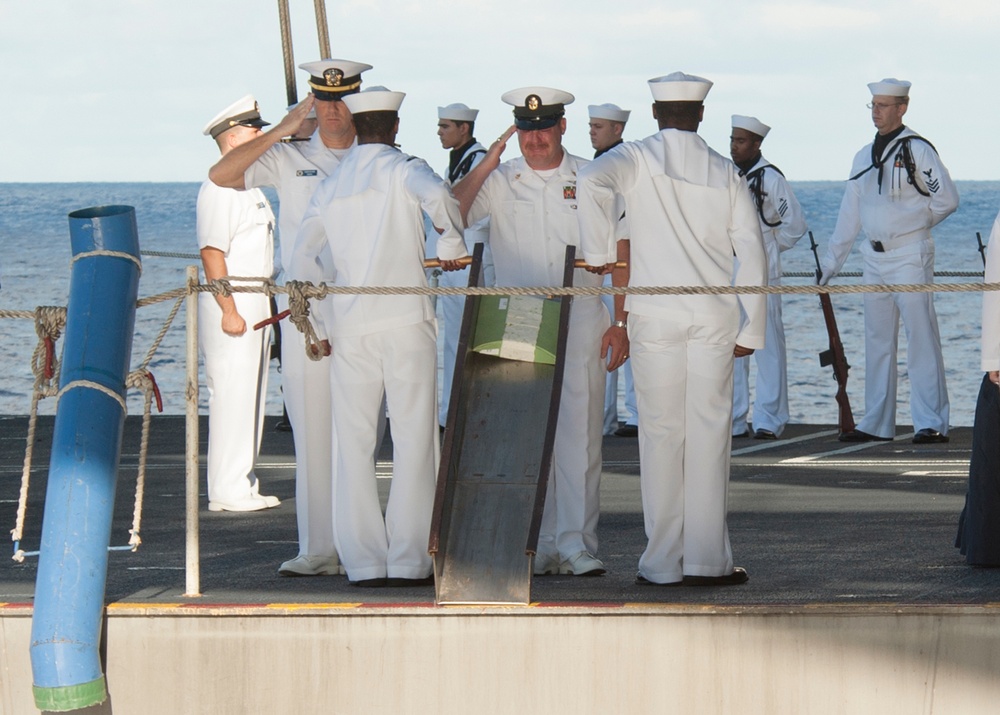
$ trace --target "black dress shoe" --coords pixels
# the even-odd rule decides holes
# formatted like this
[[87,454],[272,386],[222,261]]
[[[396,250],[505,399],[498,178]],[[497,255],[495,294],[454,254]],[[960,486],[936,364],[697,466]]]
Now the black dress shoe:
[[750,434],[749,428],[743,432],[738,434],[732,435],[733,440],[734,439],[747,438],[751,435]]
[[747,582],[749,578],[746,570],[740,567],[735,567],[732,573],[722,576],[715,577],[705,576],[692,576],[688,575],[684,576],[682,584],[685,586],[718,586],[739,585]]
[[363,588],[379,588],[387,586],[388,579],[384,577],[374,578],[355,581],[349,581],[349,584],[354,587]]
[[764,429],[757,429],[754,434],[754,439],[759,440],[776,440],[777,436],[774,432]]
[[875,441],[892,441],[894,438],[884,438],[859,430],[852,430],[850,431],[841,433],[838,438],[839,441],[844,442],[859,443]]
[[912,439],[912,443],[917,444],[946,443],[950,441],[948,436],[941,433],[936,430],[928,428],[924,428],[915,433]]
[[637,574],[635,581],[636,585],[646,586],[667,587],[678,587],[682,585],[682,581],[663,583],[654,582],[647,579],[640,574]]
[[614,433],[615,436],[622,437],[637,437],[638,431],[637,425],[625,424],[618,428]]
[[390,587],[403,587],[430,586],[434,585],[434,577],[432,575],[422,578],[414,578],[392,577],[385,579],[385,586]]

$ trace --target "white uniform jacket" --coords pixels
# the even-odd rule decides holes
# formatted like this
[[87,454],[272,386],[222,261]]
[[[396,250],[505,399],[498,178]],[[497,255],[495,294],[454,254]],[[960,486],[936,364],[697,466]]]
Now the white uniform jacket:
[[[271,277],[273,270],[273,231],[275,217],[265,196],[259,189],[243,191],[220,187],[206,180],[200,188],[197,201],[197,236],[199,249],[210,247],[218,249],[224,254],[229,274],[233,276]],[[248,298],[262,298],[267,303],[266,296],[236,292],[233,299]]]
[[[985,371],[995,371],[1000,370],[1000,292],[994,291],[984,292],[982,315],[982,361],[981,368]],[[987,283],[1000,282],[1000,215],[998,215],[991,232],[988,246],[984,281]]]
[[[755,210],[747,185],[731,161],[714,151],[694,132],[666,129],[643,140],[621,144],[581,170],[579,217],[584,258],[591,266],[614,262],[616,230],[615,193],[623,195],[633,255],[645,256],[644,261],[631,263],[630,286],[713,286],[766,285],[766,259]],[[631,313],[717,327],[740,326],[740,304],[748,317],[736,335],[738,344],[752,349],[764,346],[766,307],[764,295],[662,296],[628,295],[625,308]],[[718,215],[732,216],[723,230],[719,229]],[[733,278],[733,253],[740,264]]]
[[[439,257],[450,261],[467,255],[461,231],[462,224],[458,203],[443,180],[425,162],[383,144],[367,144],[354,147],[316,191],[305,214],[290,264],[290,278],[314,281],[322,276],[321,255],[329,249],[334,286],[425,286],[422,208],[444,232],[438,239]],[[364,335],[434,319],[434,309],[427,295],[334,295],[329,326],[316,325],[323,337],[340,337]]]
[[265,186],[273,187],[278,191],[280,206],[278,227],[280,239],[280,262],[285,271],[290,264],[294,242],[309,201],[322,180],[331,174],[348,150],[333,150],[323,144],[317,130],[308,141],[275,144],[247,169],[243,177],[247,188]]
[[829,277],[840,271],[849,254],[860,231],[864,231],[870,242],[878,242],[887,250],[928,238],[930,229],[956,210],[959,203],[958,192],[946,168],[933,148],[923,139],[912,139],[907,142],[914,166],[913,185],[909,181],[903,153],[904,138],[920,136],[905,127],[900,135],[890,142],[880,158],[883,169],[872,166],[872,144],[868,144],[856,154],[840,209],[836,226],[821,264],[824,276]]
[[745,175],[751,190],[751,194],[756,206],[757,198],[753,186],[759,181],[761,193],[761,202],[758,211],[758,219],[768,260],[768,268],[770,283],[780,279],[782,271],[780,257],[781,253],[793,247],[808,229],[801,207],[784,176],[769,162],[763,156]]
[[[564,151],[562,162],[548,182],[528,167],[522,156],[503,163],[486,179],[468,213],[470,225],[487,217],[491,218],[490,239],[498,285],[522,286],[562,286],[566,245],[579,245],[579,228],[576,220],[577,198],[577,174],[588,161]],[[602,277],[576,268],[574,286],[601,286]],[[583,299],[574,297],[574,304],[599,301],[596,297]]]

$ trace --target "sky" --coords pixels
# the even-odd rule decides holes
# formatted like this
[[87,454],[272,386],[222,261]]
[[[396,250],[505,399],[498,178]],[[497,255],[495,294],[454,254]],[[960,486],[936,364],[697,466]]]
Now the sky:
[[[511,108],[500,101],[502,92],[527,85],[550,86],[574,93],[564,144],[572,153],[590,158],[586,105],[611,102],[633,111],[625,139],[638,139],[655,132],[647,79],[679,70],[713,80],[700,133],[710,145],[727,155],[731,114],[754,115],[773,128],[764,145],[765,155],[793,181],[845,179],[855,152],[873,138],[867,83],[891,76],[913,82],[906,124],[933,142],[956,180],[998,180],[989,141],[1000,109],[996,39],[1000,34],[1000,3],[984,0],[787,1],[713,0],[680,3],[669,0],[541,2],[456,0],[327,0],[331,55],[374,65],[363,80],[408,93],[401,108],[399,143],[405,152],[422,157],[442,173],[448,160],[436,137],[437,107],[458,101],[480,109],[476,135],[486,146],[511,123]],[[240,96],[255,94],[265,118],[277,123],[287,106],[277,0],[80,0],[54,3],[0,0],[0,182],[113,181],[201,181],[218,156],[214,142],[200,133],[209,119]],[[289,0],[295,65],[320,58],[312,1]],[[299,97],[306,95],[306,73],[296,69]],[[518,154],[513,144],[504,158]]]

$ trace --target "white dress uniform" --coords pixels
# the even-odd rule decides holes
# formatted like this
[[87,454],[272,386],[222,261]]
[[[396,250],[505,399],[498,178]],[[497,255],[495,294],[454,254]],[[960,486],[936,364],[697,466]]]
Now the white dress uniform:
[[[432,570],[427,549],[439,457],[436,423],[436,336],[434,310],[428,296],[332,295],[329,320],[316,327],[332,341],[332,361],[321,363],[329,369],[338,449],[335,477],[335,531],[341,559],[352,582],[381,578],[426,578]],[[317,262],[327,253],[332,261],[332,283],[339,286],[394,286],[425,285],[423,211],[445,232],[438,239],[439,256],[450,261],[466,255],[459,206],[444,182],[425,163],[384,144],[368,144],[355,147],[314,194],[298,237],[289,273],[296,278],[314,280],[324,272]],[[393,482],[384,519],[380,506],[372,458],[383,395],[390,409],[394,454]]]
[[[745,175],[756,204],[755,185],[759,187],[761,200],[758,210],[758,220],[768,261],[768,281],[770,285],[780,285],[782,272],[780,254],[793,247],[808,229],[801,207],[784,176],[762,156]],[[753,411],[753,426],[755,430],[764,429],[780,437],[789,418],[786,345],[783,325],[781,294],[767,295],[767,324],[765,345],[753,354],[757,370]],[[749,357],[736,358],[734,370],[734,401],[732,431],[734,436],[748,431],[748,417],[750,406]]]
[[[933,284],[934,244],[929,230],[956,210],[959,200],[957,190],[935,150],[922,139],[903,140],[918,136],[905,126],[873,165],[873,144],[865,145],[855,157],[833,235],[821,265],[825,282],[842,268],[860,231],[867,236],[860,249],[864,260],[864,284]],[[883,438],[895,437],[897,381],[897,353],[899,322],[901,316],[908,339],[907,364],[911,388],[911,413],[915,430],[931,429],[947,435],[949,424],[949,407],[939,331],[932,293],[868,293],[864,295],[866,371],[864,416],[857,425],[857,430]],[[906,144],[912,157],[914,171],[911,184],[906,167]]]
[[[628,295],[626,302],[631,357],[638,401],[642,499],[648,544],[638,563],[641,576],[655,583],[678,583],[684,575],[719,577],[733,573],[733,564],[726,519],[731,437],[733,349],[736,344],[751,348],[763,347],[766,317],[765,296],[706,295],[664,296]],[[730,160],[716,153],[694,132],[666,129],[639,142],[628,142],[583,168],[580,175],[580,227],[585,261],[594,266],[615,260],[613,221],[615,194],[624,196],[629,225],[631,253],[630,286],[766,285],[767,264],[754,206],[747,187]],[[734,278],[733,252],[740,263]],[[741,305],[747,317],[741,327]]]
[[[442,356],[443,364],[443,378],[438,420],[443,427],[447,421],[459,336],[466,297],[441,295],[437,298],[441,309],[443,346]],[[483,275],[481,285],[490,286],[495,284],[491,253],[488,249],[489,220],[473,223],[464,233],[468,254],[472,254],[476,243],[485,243],[487,248],[483,257]],[[479,142],[473,142],[466,149],[457,163],[455,173],[448,172],[446,180],[449,185],[457,183],[482,160],[486,150]],[[469,267],[458,271],[443,272],[439,278],[439,286],[468,286]],[[436,255],[437,232],[433,231],[428,234],[428,254]]]
[[[597,554],[596,528],[599,516],[599,492],[605,376],[606,371],[600,356],[601,337],[610,323],[608,313],[598,296],[574,297],[572,302],[562,392],[556,431],[552,472],[549,480],[535,564],[548,559],[566,560],[582,552]],[[588,161],[564,151],[561,165],[546,177],[530,168],[522,156],[503,163],[487,177],[467,215],[470,223],[490,217],[490,239],[498,286],[561,286],[563,281],[566,245],[579,245],[576,192],[578,172]],[[576,268],[574,286],[601,286],[602,277]]]
[[[329,368],[325,363],[309,360],[305,353],[304,335],[292,327],[282,333],[282,392],[293,431],[296,460],[296,505],[300,555],[334,557],[332,465],[335,448],[329,394]],[[244,178],[246,187],[271,186],[277,190],[279,199],[280,258],[283,267],[289,266],[302,217],[316,188],[336,167],[348,150],[335,150],[324,146],[317,130],[307,142],[277,143],[246,170]],[[287,296],[278,295],[279,310],[287,309]]]
[[[202,293],[199,297],[199,335],[209,396],[208,479],[208,502],[235,504],[259,494],[259,485],[254,471],[262,432],[270,347],[270,327],[256,332],[251,326],[271,316],[269,300],[264,294],[234,293],[232,297],[248,328],[242,336],[227,335],[221,328],[222,310],[212,293]],[[273,269],[273,234],[275,217],[265,196],[259,189],[243,191],[219,187],[206,180],[200,188],[197,200],[197,236],[199,248],[214,248],[223,252],[230,276],[271,277]]]

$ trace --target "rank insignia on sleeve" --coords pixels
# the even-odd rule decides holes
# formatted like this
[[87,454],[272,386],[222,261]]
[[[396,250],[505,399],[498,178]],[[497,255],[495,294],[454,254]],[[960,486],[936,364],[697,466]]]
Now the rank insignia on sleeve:
[[565,200],[576,200],[576,185],[564,185],[563,190],[563,196]]
[[931,193],[935,193],[939,190],[940,186],[939,180],[932,178],[932,168],[922,172],[926,177],[925,183],[927,188]]

